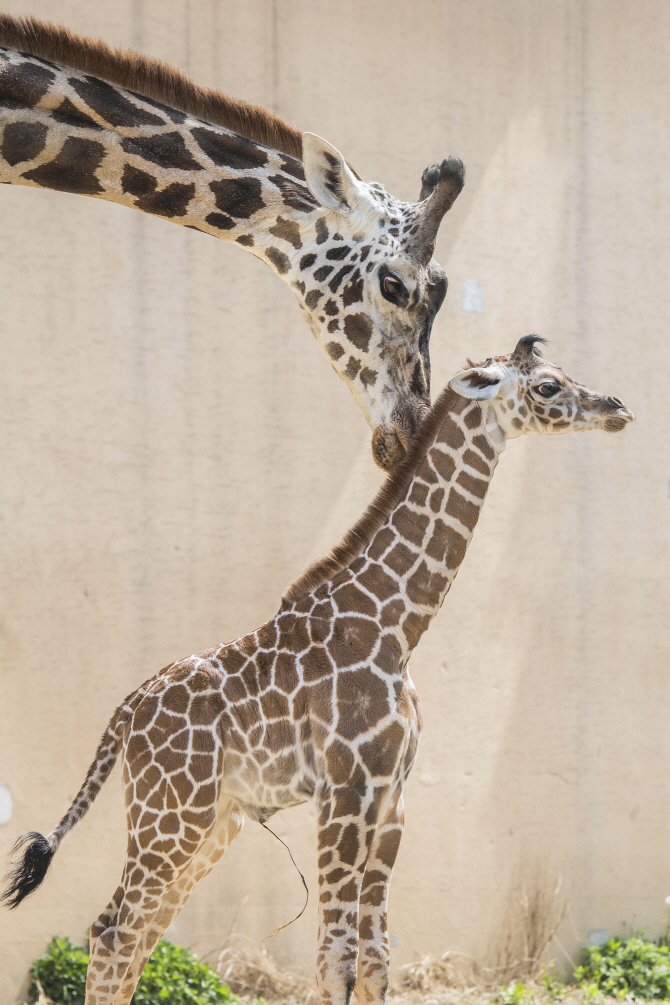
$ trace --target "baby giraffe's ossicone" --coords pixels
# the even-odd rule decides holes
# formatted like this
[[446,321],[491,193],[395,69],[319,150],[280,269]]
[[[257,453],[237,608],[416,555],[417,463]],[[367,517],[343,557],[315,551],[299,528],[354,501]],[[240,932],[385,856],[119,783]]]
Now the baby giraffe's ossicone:
[[309,569],[287,589],[278,614],[252,634],[169,665],[136,690],[115,711],[82,788],[60,823],[47,837],[31,832],[18,841],[23,850],[3,899],[12,907],[39,886],[61,841],[88,809],[122,752],[128,833],[127,857],[119,887],[91,929],[91,952],[87,978],[87,1005],[128,1005],[151,951],[194,887],[211,869],[242,827],[244,815],[261,822],[277,811],[312,799],[318,813],[319,923],[317,978],[323,1003],[348,1005],[354,988],[358,1002],[382,1003],[388,982],[387,900],[391,874],[403,830],[403,788],[415,759],[421,725],[418,696],[406,669],[410,655],[441,605],[464,558],[505,440],[522,434],[622,428],[634,416],[618,399],[586,389],[539,355],[537,336],[526,336],[510,355],[492,358],[457,374],[438,398],[409,449],[364,515],[329,556]]

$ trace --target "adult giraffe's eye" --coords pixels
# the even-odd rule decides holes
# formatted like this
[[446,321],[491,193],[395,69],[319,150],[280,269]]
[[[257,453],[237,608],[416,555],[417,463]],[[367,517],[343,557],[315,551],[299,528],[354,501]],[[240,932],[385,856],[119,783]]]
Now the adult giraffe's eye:
[[560,390],[560,385],[553,381],[544,381],[535,388],[536,392],[545,398],[549,398],[556,394]]
[[408,298],[407,290],[404,284],[398,275],[393,273],[387,273],[381,277],[380,287],[381,292],[385,299],[394,304],[400,304]]

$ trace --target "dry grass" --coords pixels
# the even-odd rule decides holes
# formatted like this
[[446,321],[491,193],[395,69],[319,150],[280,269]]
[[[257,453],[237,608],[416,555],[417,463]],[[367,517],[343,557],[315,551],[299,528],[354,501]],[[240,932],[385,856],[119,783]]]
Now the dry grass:
[[[54,1005],[54,1002],[44,992],[39,980],[35,979],[36,984],[38,992],[38,997],[33,1005]],[[26,1002],[25,1005],[29,1005]]]
[[482,967],[480,981],[491,986],[507,985],[516,979],[535,981],[546,967],[548,950],[566,914],[566,902],[562,895],[560,877],[551,882],[546,872],[537,872],[530,882],[516,881],[512,883],[503,915],[502,932],[492,954],[495,961],[492,967]]
[[[448,952],[439,957],[426,956],[401,968],[388,993],[387,1005],[622,1005],[618,999],[600,997],[596,1000],[581,988],[569,985],[546,986],[543,982],[515,979],[507,985],[493,984],[487,976],[474,978],[475,965],[465,957]],[[261,996],[271,1005],[318,1005],[320,1000],[314,983],[305,977],[280,968],[266,951],[232,944],[221,953],[217,968],[222,978],[240,998],[241,1005],[253,1005]]]
[[[619,999],[600,997],[594,998],[579,987],[556,985],[552,988],[528,979],[516,986],[514,981],[507,986],[496,985],[474,974],[478,969],[471,960],[456,953],[447,952],[438,957],[426,956],[401,968],[395,981],[389,989],[386,1005],[622,1005]],[[261,996],[270,1005],[319,1005],[320,999],[315,984],[307,978],[279,967],[265,949],[258,950],[232,942],[219,956],[217,969],[221,977],[240,998],[240,1005],[254,1005]],[[39,997],[35,1005],[55,1005],[38,984]]]
[[[537,981],[547,964],[547,952],[565,915],[565,904],[560,892],[560,882],[550,882],[545,873],[539,873],[524,884],[515,878],[504,906],[499,936],[490,955],[491,965],[485,966],[464,955],[451,951],[436,957],[428,955],[400,968],[387,999],[389,1005],[532,1005],[547,1005],[558,1001],[582,1003],[584,993],[578,988],[563,988],[559,995]],[[263,996],[270,1005],[318,1005],[319,997],[315,984],[311,979],[280,968],[265,949],[256,950],[233,939],[220,955],[217,968],[221,976],[245,1004]],[[521,998],[512,1000],[513,992],[503,990],[518,981],[524,981]]]
[[430,992],[424,993],[394,987],[389,990],[387,1005],[621,1005],[620,999],[602,997],[595,1000],[587,992],[576,986],[562,986],[560,990],[549,991],[543,985],[531,982],[524,983],[519,991],[515,991],[513,984],[493,990],[484,990],[480,987],[456,987],[438,986]]
[[280,968],[265,949],[256,949],[233,942],[220,953],[216,968],[222,980],[237,994],[244,1000],[254,1000],[262,996],[272,1005],[300,1003],[300,1005],[317,1005],[320,999],[314,982],[305,977]]
[[444,988],[454,988],[463,989],[473,981],[467,981],[466,972],[472,970],[471,961],[462,955],[447,951],[439,957],[427,955],[414,962],[401,967],[396,984],[399,991],[409,991],[416,992],[422,995],[430,995]]
[[[448,952],[439,957],[426,956],[401,968],[388,993],[387,1005],[555,1005],[559,1000],[568,1005],[581,1005],[584,995],[578,988],[565,988],[559,999],[542,986],[532,982],[525,984],[523,1002],[507,1003],[505,994],[486,977],[476,976],[475,971],[479,970],[471,960],[456,953]],[[320,1001],[316,987],[312,980],[279,967],[266,950],[259,950],[233,943],[220,954],[217,969],[221,977],[241,999],[242,1005],[252,1005],[261,996],[271,1005],[317,1005]]]

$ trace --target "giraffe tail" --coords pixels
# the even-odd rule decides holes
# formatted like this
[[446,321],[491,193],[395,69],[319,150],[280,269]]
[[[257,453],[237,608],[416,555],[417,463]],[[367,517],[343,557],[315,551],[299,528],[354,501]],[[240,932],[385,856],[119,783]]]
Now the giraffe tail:
[[20,836],[12,850],[12,854],[19,856],[12,869],[5,878],[7,885],[0,897],[0,901],[10,909],[16,908],[27,896],[39,887],[46,875],[52,859],[64,837],[85,814],[94,800],[113,768],[122,744],[122,728],[126,720],[128,710],[125,703],[115,712],[101,740],[94,760],[89,769],[85,780],[69,809],[54,830],[46,837],[37,832],[29,832]]

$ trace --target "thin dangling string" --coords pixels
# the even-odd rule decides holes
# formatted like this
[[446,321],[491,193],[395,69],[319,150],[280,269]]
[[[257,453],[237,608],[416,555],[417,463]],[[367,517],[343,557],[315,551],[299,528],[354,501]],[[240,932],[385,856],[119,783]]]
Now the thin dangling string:
[[277,839],[286,849],[295,868],[299,875],[306,893],[306,898],[302,909],[293,919],[277,928],[269,935],[262,940],[264,942],[275,936],[282,930],[289,926],[299,919],[305,911],[308,904],[309,896],[309,890],[304,876],[297,864],[289,847],[286,842],[262,821],[258,821],[262,827]]

